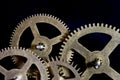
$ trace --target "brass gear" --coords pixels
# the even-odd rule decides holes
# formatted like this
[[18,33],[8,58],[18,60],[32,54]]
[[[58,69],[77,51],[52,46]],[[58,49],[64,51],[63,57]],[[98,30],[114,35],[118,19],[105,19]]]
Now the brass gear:
[[25,57],[27,60],[23,65],[21,68],[14,68],[9,70],[5,69],[7,68],[1,65],[3,64],[0,64],[0,73],[4,75],[5,80],[28,80],[28,76],[27,75],[30,68],[33,64],[38,68],[39,75],[36,75],[36,78],[34,79],[39,80],[49,80],[49,74],[48,69],[45,62],[40,58],[36,57],[34,53],[29,50],[27,50],[20,48],[11,48],[13,47],[2,50],[2,52],[0,52],[0,60],[4,59],[5,58],[11,56],[18,56]]
[[[19,43],[21,36],[26,29],[29,28],[30,28],[34,37],[33,41],[32,41],[30,49],[36,53],[38,55],[43,58],[47,58],[48,60],[48,56],[52,50],[53,45],[57,44],[63,40],[64,38],[68,33],[68,29],[64,22],[63,22],[59,19],[51,15],[47,14],[35,14],[37,15],[33,15],[27,18],[20,23],[14,31],[11,38],[10,45],[10,46],[15,47],[15,46],[19,47]],[[50,39],[46,36],[44,36],[40,35],[40,33],[36,25],[36,23],[45,23],[50,24],[57,28],[61,33],[61,34],[51,39]]]
[[[66,42],[64,42],[64,44],[62,46],[61,53],[60,51],[61,56],[61,60],[67,61],[67,58],[66,58],[69,53],[67,52],[72,49],[73,50],[77,51],[79,54],[85,58],[85,62],[86,66],[87,64],[93,62],[94,60],[95,64],[94,62],[94,67],[89,67],[87,66],[86,70],[85,70],[81,76],[81,80],[89,80],[93,74],[97,74],[104,73],[110,77],[115,80],[120,80],[120,74],[112,68],[110,67],[109,56],[114,49],[120,44],[120,30],[115,28],[116,27],[109,26],[106,24],[107,25],[97,23],[97,25],[95,24],[91,24],[93,25],[89,24],[87,27],[87,25],[83,26],[80,27],[82,28],[79,28],[69,35],[67,39],[66,37]],[[111,36],[111,39],[103,49],[104,50],[98,51],[94,51],[92,52],[90,51],[80,43],[79,44],[78,39],[88,34],[92,34],[90,33],[100,33],[107,34]]]
[[[51,80],[80,80],[80,75],[81,73],[79,71],[81,69],[77,68],[77,65],[74,66],[73,64],[73,62],[71,64],[58,60],[58,58],[55,59],[52,58],[52,60],[48,62],[48,65],[50,68],[53,74],[53,78]],[[70,77],[73,76],[73,75],[66,76],[66,73],[68,74],[69,73],[70,74],[70,72],[66,72],[66,69],[69,69],[70,71],[72,71],[73,74],[74,74],[74,77]],[[67,68],[65,69],[65,68]],[[64,72],[65,71],[65,72]]]

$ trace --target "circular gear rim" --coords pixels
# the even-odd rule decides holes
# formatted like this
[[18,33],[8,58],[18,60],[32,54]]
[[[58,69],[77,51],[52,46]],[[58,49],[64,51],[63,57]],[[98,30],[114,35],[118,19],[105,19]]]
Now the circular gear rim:
[[[34,64],[36,64],[36,66],[38,69],[40,73],[41,78],[39,79],[44,80],[50,80],[49,77],[49,73],[47,65],[46,67],[47,63],[46,65],[45,61],[42,60],[42,58],[35,56],[37,55],[30,50],[22,48],[17,48],[19,47],[15,48],[17,47],[12,48],[14,47],[7,47],[9,48],[2,49],[2,51],[0,53],[0,60],[6,57],[10,56],[14,56],[14,55],[26,57],[28,60],[28,58],[30,59],[26,62],[25,67],[23,64],[23,69],[18,69],[20,68],[16,69],[12,69],[8,71],[8,70],[1,66],[0,67],[0,71],[5,77],[7,75],[8,78],[7,72],[8,73],[11,75],[12,73],[15,74],[13,73],[17,74],[14,72],[19,72],[17,73],[21,72],[22,75],[24,71],[23,79],[24,77],[24,80],[28,80],[27,77],[27,76],[30,77],[26,74],[28,74],[27,71],[33,63]],[[32,60],[32,63],[31,62]],[[6,80],[6,77],[5,78]]]
[[[65,38],[67,34],[68,34],[69,30],[65,23],[58,18],[48,14],[35,14],[37,15],[33,15],[28,17],[19,23],[18,25],[13,32],[10,40],[10,45],[11,47],[15,47],[17,46],[18,48],[19,44],[20,38],[22,34],[24,31],[25,30],[29,27],[30,27],[32,32],[33,32],[34,40],[36,36],[41,37],[41,39],[44,43],[48,44],[46,45],[48,46],[46,51],[43,51],[41,52],[37,50],[37,52],[34,48],[33,50],[35,53],[42,57],[48,58],[48,56],[50,53],[52,49],[52,45],[56,44],[60,42],[62,41],[60,40],[64,40],[64,36]],[[41,36],[37,28],[34,28],[35,25],[32,25],[37,23],[37,22],[42,23],[42,22],[50,24],[57,28],[61,33],[61,35],[49,40],[46,36]],[[36,37],[36,41],[37,43],[37,39]]]
[[[106,23],[105,26],[102,22],[102,24],[96,23],[98,24],[92,23],[94,24],[90,24],[87,26],[88,25],[82,26],[80,27],[82,28],[76,28],[78,29],[73,31],[75,32],[69,33],[71,34],[67,37],[69,38],[64,39],[67,41],[63,42],[62,48],[60,50],[62,51],[59,53],[61,56],[61,60],[67,61],[66,58],[69,53],[68,52],[71,48],[74,49],[78,47],[81,47],[82,49],[76,51],[81,53],[78,53],[84,57],[86,56],[83,55],[91,51],[89,51],[89,50],[85,48],[81,45],[77,45],[78,43],[77,39],[79,39],[81,37],[86,35],[87,34],[97,32],[108,34],[108,35],[112,36],[113,40],[115,39],[114,43],[117,43],[113,45],[114,47],[115,47],[120,44],[120,29],[115,28],[117,27],[113,27],[110,25],[109,27]],[[120,79],[119,75],[120,77],[120,74],[113,69],[109,67],[111,66],[109,65],[108,64],[109,68],[110,69],[105,70],[107,71],[106,74],[110,77],[112,77],[112,79],[118,80]],[[89,79],[92,75],[88,70],[88,68],[81,76],[81,80],[89,80]],[[109,47],[104,48],[109,50],[111,51],[114,50],[113,47],[110,49],[107,48]],[[107,61],[108,59],[108,58],[110,54],[110,53],[109,51],[109,55],[107,55]],[[108,44],[107,44],[107,46],[109,46],[113,44]],[[90,72],[95,73],[94,71],[97,71],[95,70]],[[101,72],[98,72],[100,71],[96,72],[96,74]],[[110,43],[110,40],[109,42],[107,43]],[[94,53],[96,53],[95,51]],[[84,58],[86,59],[88,58]],[[111,41],[112,42],[112,39]],[[72,56],[71,57],[72,59]],[[108,62],[109,64],[109,61]]]

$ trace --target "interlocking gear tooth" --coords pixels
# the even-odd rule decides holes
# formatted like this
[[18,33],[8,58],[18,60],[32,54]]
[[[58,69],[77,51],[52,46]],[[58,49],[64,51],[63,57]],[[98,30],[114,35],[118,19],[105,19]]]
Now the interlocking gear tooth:
[[[26,72],[30,69],[27,68],[31,68],[29,67],[33,65],[32,64],[36,65],[37,69],[38,68],[40,75],[35,75],[39,78],[39,77],[37,76],[41,76],[40,79],[43,80],[51,80],[49,78],[49,74],[48,69],[45,62],[39,58],[38,60],[32,53],[29,53],[32,51],[22,49],[22,50],[16,47],[17,48],[13,47],[8,48],[10,47],[7,48],[5,48],[1,51],[3,52],[0,52],[0,60],[1,60],[6,57],[7,58],[9,56],[14,56],[14,55],[18,56],[16,55],[21,56],[27,58],[27,62],[24,63],[25,65],[19,69],[14,69],[14,68],[10,70],[7,70],[5,67],[4,69],[6,69],[6,70],[0,70],[0,71],[1,73],[3,73],[4,76],[5,74],[5,80],[8,80],[12,78],[12,80],[15,76],[17,76],[15,77],[20,76],[16,74],[20,74],[24,77],[20,77],[23,79],[21,80],[27,80],[27,78],[26,73],[28,75],[30,74]],[[5,71],[8,71],[6,73]],[[4,71],[4,72],[2,72],[1,71]],[[1,68],[0,69],[3,69]],[[33,73],[34,75],[34,72]]]
[[71,50],[69,50],[68,53],[67,58],[67,62],[70,63],[73,61],[74,52]]
[[[53,47],[51,46],[54,45],[64,40],[64,39],[67,35],[68,32],[70,32],[66,29],[68,28],[63,21],[62,21],[58,18],[52,15],[46,14],[42,13],[44,14],[39,14],[38,16],[38,14],[30,16],[21,21],[18,26],[17,26],[12,34],[12,36],[10,40],[10,46],[18,46],[19,48],[19,43],[22,33],[23,35],[24,30],[26,30],[29,26],[33,34],[34,38],[31,44],[32,47],[30,48],[29,49],[33,50],[38,55],[45,58],[48,58],[48,56],[52,50]],[[38,33],[35,32],[39,32],[37,28],[33,28],[34,26],[31,27],[31,25],[36,24],[37,22],[41,23],[43,22],[51,24],[58,29],[61,33],[60,35],[54,38],[56,43],[52,43],[55,42],[51,40],[53,39],[50,39],[46,36],[42,36]],[[37,45],[35,46],[37,46],[38,42],[40,42],[44,43],[44,46],[45,44],[47,48],[45,48],[41,51],[36,48],[33,48],[33,46]],[[34,37],[38,34],[39,35],[41,40],[39,40],[39,37]],[[36,23],[33,23],[34,22]],[[33,44],[34,42],[34,45]]]
[[[77,69],[72,65],[60,60],[59,61],[57,57],[56,61],[54,58],[51,62],[50,60],[48,64],[50,65],[50,66],[53,72],[54,77],[53,78],[52,80],[59,80],[60,79],[61,80],[60,78],[62,78],[62,80],[65,80],[66,80],[66,76],[68,80],[69,79],[78,80],[80,79],[80,75],[78,71],[79,70],[75,70]],[[68,72],[69,73],[67,69],[71,70],[75,76],[76,77],[72,78],[70,76],[72,75],[69,74],[68,76]],[[59,67],[58,68],[58,66],[59,66]],[[57,71],[56,72],[56,70],[57,70]]]
[[[87,72],[84,74],[85,73],[81,74],[85,76],[85,78],[83,79],[82,77],[82,80],[89,80],[88,78],[92,76],[91,75],[99,73],[104,73],[105,71],[105,75],[106,74],[113,79],[117,80],[120,79],[120,74],[114,70],[110,68],[111,67],[107,65],[111,64],[109,62],[109,57],[108,57],[113,50],[118,46],[119,43],[120,45],[120,34],[116,28],[112,28],[112,26],[108,26],[108,24],[97,24],[99,23],[95,24],[95,22],[91,27],[85,28],[81,27],[81,30],[75,33],[68,39],[65,45],[64,45],[61,54],[62,52],[61,59],[67,62],[67,55],[69,54],[69,50],[75,49],[73,50],[77,51],[77,53],[84,57],[86,60],[85,64],[87,65],[90,62],[91,62],[91,58],[93,62],[95,58],[95,63],[93,64],[98,65],[101,67],[96,70],[93,69],[95,68],[90,68],[87,66],[87,70],[91,71],[87,73]],[[112,39],[111,39],[103,49],[102,52],[102,53],[101,55],[101,51],[96,51],[96,50],[91,52],[90,50],[89,50],[80,43],[76,42],[77,41],[82,37],[86,35],[88,34],[92,34],[90,33],[101,33],[110,35]],[[108,70],[111,70],[109,71],[113,74],[116,74],[114,75],[109,74]],[[92,52],[92,54],[93,55],[89,56],[85,54],[91,54]],[[94,67],[94,66],[95,65],[91,66]],[[102,63],[101,61],[102,58]],[[104,72],[103,70],[104,67]],[[72,62],[71,64],[73,64]],[[86,31],[86,34],[85,33]],[[101,64],[103,65],[100,65]],[[90,69],[92,70],[89,70]],[[87,75],[89,76],[86,76]]]

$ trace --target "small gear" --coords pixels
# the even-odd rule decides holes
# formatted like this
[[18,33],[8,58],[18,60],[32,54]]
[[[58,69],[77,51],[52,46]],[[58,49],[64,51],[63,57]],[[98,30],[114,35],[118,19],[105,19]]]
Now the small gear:
[[[14,47],[15,46],[20,47],[19,44],[20,46],[20,42],[19,42],[22,35],[24,31],[28,28],[30,28],[34,38],[32,42],[31,43],[31,47],[28,49],[30,49],[36,53],[38,55],[43,58],[48,58],[48,56],[52,50],[53,46],[54,45],[55,45],[62,41],[64,38],[68,33],[69,32],[67,26],[59,19],[51,15],[47,14],[36,14],[38,15],[33,15],[22,21],[17,27],[14,31],[11,38],[10,45],[10,46]],[[39,26],[37,26],[37,23],[45,23],[53,25],[53,26],[59,30],[61,34],[51,39],[50,39],[46,36],[41,35],[39,30],[38,29]]]
[[38,76],[37,74],[35,80],[49,80],[49,74],[48,69],[45,62],[40,58],[36,57],[34,53],[29,50],[27,50],[20,48],[11,48],[13,47],[6,49],[2,50],[2,52],[0,52],[0,61],[4,60],[6,58],[10,56],[19,56],[23,57],[27,59],[23,66],[20,68],[13,68],[9,70],[4,66],[3,66],[1,61],[0,67],[0,73],[4,75],[4,80],[28,80],[28,76],[27,75],[29,70],[32,65],[35,65],[37,67],[39,74]]
[[[77,68],[77,65],[73,66],[73,63],[70,64],[62,61],[58,60],[58,58],[54,59],[52,58],[52,61],[50,61],[48,62],[48,66],[50,67],[53,75],[53,77],[52,80],[69,80],[70,79],[70,80],[80,80],[80,75],[81,73],[79,73],[79,71],[81,69]],[[69,69],[68,71],[71,71],[72,73],[71,75],[70,72],[69,73],[70,75],[69,76],[63,75],[69,72],[66,72],[66,69]],[[65,68],[67,68],[65,69]],[[65,71],[65,72],[64,71]],[[74,75],[74,76],[73,76]],[[72,77],[71,76],[72,76]]]
[[[89,26],[85,25],[84,27],[82,26],[76,30],[74,30],[74,32],[70,34],[62,46],[61,53],[60,51],[61,56],[61,60],[67,61],[67,57],[69,50],[74,50],[78,53],[85,58],[85,63],[87,68],[86,69],[81,76],[81,80],[89,80],[92,76],[93,74],[97,74],[104,73],[110,77],[115,80],[120,80],[120,74],[112,68],[111,69],[110,64],[109,57],[111,53],[120,43],[120,30],[115,28],[116,27],[109,26],[106,24],[107,25],[101,24],[98,23],[97,25],[95,24],[89,24]],[[99,50],[95,51],[91,51],[89,50],[80,43],[77,41],[82,37],[88,35],[86,34],[90,34],[92,33],[101,33],[106,34],[111,36],[111,39],[110,40],[104,48],[100,51]],[[88,64],[90,64],[93,66],[88,66]]]

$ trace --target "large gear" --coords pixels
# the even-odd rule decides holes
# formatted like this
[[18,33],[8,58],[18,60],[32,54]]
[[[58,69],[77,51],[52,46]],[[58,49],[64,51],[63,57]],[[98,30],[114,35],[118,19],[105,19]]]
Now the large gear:
[[[53,75],[52,80],[80,80],[80,75],[81,73],[79,72],[80,69],[79,68],[77,68],[77,65],[73,66],[73,62],[71,64],[58,60],[57,58],[56,59],[52,59],[53,60],[48,62],[48,65],[50,67],[51,70]],[[66,74],[66,71],[65,68],[68,69],[74,74],[70,75],[70,72],[69,72],[69,76],[63,75]],[[65,71],[65,72],[64,72]],[[68,73],[68,72],[67,72]],[[74,75],[74,76],[73,76]],[[72,76],[72,77],[71,77]]]
[[[97,25],[95,24],[89,24],[89,26],[85,25],[84,27],[82,26],[83,27],[76,29],[78,30],[74,30],[74,33],[71,33],[66,40],[66,43],[65,41],[63,46],[62,44],[62,48],[60,53],[61,55],[61,60],[67,61],[67,55],[68,55],[70,50],[74,50],[79,53],[79,54],[85,58],[85,63],[87,68],[86,69],[81,76],[81,80],[89,80],[92,76],[94,74],[99,74],[104,73],[110,77],[114,80],[120,80],[120,74],[112,68],[111,69],[110,64],[109,57],[112,52],[120,43],[120,30],[115,28],[116,27],[109,26],[106,24],[107,25],[101,24],[98,23]],[[104,48],[100,51],[99,50],[95,51],[91,51],[89,50],[80,43],[77,41],[82,37],[88,35],[86,34],[90,34],[92,33],[101,33],[106,34],[111,36],[111,39],[110,40]],[[93,65],[89,66],[88,65],[89,63]]]
[[[36,57],[34,53],[29,50],[27,50],[20,48],[21,49],[17,48],[11,48],[13,47],[6,49],[2,50],[2,52],[0,52],[0,61],[1,61],[5,58],[6,58],[10,56],[18,56],[25,57],[27,60],[21,68],[14,68],[9,70],[5,68],[7,67],[2,66],[2,64],[0,64],[0,73],[4,75],[4,80],[28,80],[28,76],[27,75],[30,68],[33,64],[37,67],[39,74],[40,75],[36,75],[36,78],[34,74],[35,80],[49,80],[49,74],[48,69],[45,62],[40,58]],[[10,66],[9,64],[8,66]],[[34,73],[33,71],[32,73]]]
[[[43,58],[48,58],[48,56],[52,50],[53,46],[54,45],[62,41],[66,35],[67,33],[68,35],[68,29],[66,25],[59,19],[51,15],[45,14],[36,14],[38,15],[33,15],[27,18],[20,23],[14,31],[11,38],[10,45],[10,46],[14,47],[15,46],[19,47],[19,42],[22,35],[24,31],[28,28],[30,28],[32,32],[34,38],[31,44],[31,47],[28,49],[30,49],[36,53],[38,53],[36,54]],[[36,24],[39,23],[45,23],[50,24],[57,28],[59,30],[61,34],[51,39],[50,39],[46,36],[41,35],[38,29],[38,26]]]

